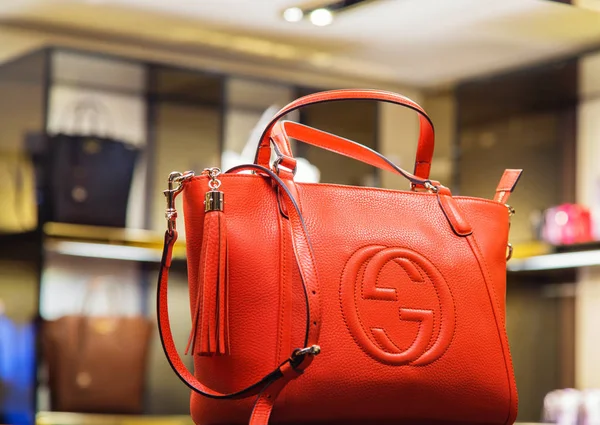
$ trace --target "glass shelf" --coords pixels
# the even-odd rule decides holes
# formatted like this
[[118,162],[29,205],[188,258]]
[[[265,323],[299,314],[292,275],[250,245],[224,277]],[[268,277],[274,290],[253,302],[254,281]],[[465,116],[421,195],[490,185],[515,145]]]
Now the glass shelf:
[[595,266],[600,266],[600,250],[589,250],[587,251],[581,251],[557,253],[535,256],[524,258],[511,260],[508,264],[507,269],[511,272],[538,271],[551,270],[568,269]]
[[570,269],[574,269],[582,267],[600,266],[600,243],[597,242],[575,245],[555,246],[539,243],[533,243],[522,246],[518,245],[514,248],[515,256],[507,263],[507,271],[512,272],[547,271]]
[[[123,229],[50,222],[44,225],[44,232],[45,236],[44,247],[47,252],[80,257],[114,259],[129,261],[152,262],[160,262],[162,257],[163,236],[156,232],[140,229]],[[185,260],[185,242],[177,242],[173,252],[173,260]]]

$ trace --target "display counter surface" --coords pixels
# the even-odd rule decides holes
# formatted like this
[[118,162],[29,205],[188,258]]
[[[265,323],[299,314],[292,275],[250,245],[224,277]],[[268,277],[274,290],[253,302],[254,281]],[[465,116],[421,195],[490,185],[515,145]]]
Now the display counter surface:
[[[158,416],[130,415],[114,415],[88,414],[53,412],[40,412],[37,416],[36,425],[194,425],[189,415]],[[545,424],[534,422],[518,422],[514,425],[543,425]]]
[[162,416],[140,415],[116,415],[94,414],[69,413],[57,412],[41,412],[37,414],[36,425],[195,425],[189,415],[176,415]]

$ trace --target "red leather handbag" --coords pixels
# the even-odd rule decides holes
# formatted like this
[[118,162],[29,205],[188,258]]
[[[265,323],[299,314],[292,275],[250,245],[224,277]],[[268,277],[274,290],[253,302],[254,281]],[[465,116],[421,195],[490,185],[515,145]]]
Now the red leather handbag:
[[[433,124],[420,106],[401,95],[377,90],[338,90],[309,95],[293,102],[277,113],[262,135],[254,164],[236,167],[223,174],[212,168],[195,177],[192,172],[170,174],[166,195],[168,228],[158,287],[158,311],[162,344],[175,373],[192,389],[191,414],[196,424],[243,424],[261,424],[324,423],[463,424],[513,424],[517,413],[517,394],[505,326],[506,261],[511,208],[505,204],[522,171],[506,170],[492,200],[452,195],[447,188],[429,178],[434,141]],[[419,113],[421,130],[414,175],[402,170],[380,154],[357,143],[293,122],[278,122],[282,116],[305,105],[350,99],[372,99],[402,105]],[[401,175],[410,182],[410,190],[403,191],[324,184],[307,184],[294,182],[295,160],[290,150],[289,139],[315,145]],[[173,341],[168,317],[167,284],[172,248],[176,238],[174,198],[179,192],[183,195],[192,327],[188,348],[194,357],[194,375],[185,368]],[[277,154],[274,164],[269,166],[272,150]]]

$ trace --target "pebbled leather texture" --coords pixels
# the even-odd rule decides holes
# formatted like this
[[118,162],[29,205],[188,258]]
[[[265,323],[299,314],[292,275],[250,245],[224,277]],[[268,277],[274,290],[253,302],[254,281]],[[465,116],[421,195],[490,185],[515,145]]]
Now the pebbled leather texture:
[[[337,423],[372,423],[388,421],[398,423],[468,423],[511,424],[516,414],[517,399],[504,325],[505,251],[508,234],[508,216],[504,205],[490,200],[462,197],[453,197],[472,229],[471,237],[459,236],[452,230],[435,194],[320,184],[298,184],[307,230],[314,248],[315,260],[321,284],[322,326],[319,342],[322,350],[301,378],[288,384],[274,408],[270,423],[318,422]],[[196,376],[203,382],[221,391],[235,391],[254,382],[277,366],[278,357],[281,281],[279,209],[276,194],[268,180],[259,175],[222,175],[222,189],[227,195],[227,220],[230,254],[230,320],[231,356],[195,359]],[[433,335],[426,348],[432,347],[440,336],[442,326],[454,315],[454,324],[449,343],[442,355],[425,364],[389,364],[373,357],[356,340],[362,329],[383,328],[399,351],[408,350],[419,334],[419,323],[401,316],[400,309],[429,310],[433,318]],[[373,245],[416,252],[434,266],[426,266],[407,259],[422,279],[414,281],[395,259],[386,263],[378,273],[377,288],[394,288],[398,300],[377,300],[362,296],[364,267],[353,278],[343,279],[344,269],[354,254],[365,247]],[[202,222],[203,208],[202,201],[208,180],[200,176],[187,184],[183,191],[189,266],[190,292],[196,294],[198,253],[202,240],[201,229],[193,223]],[[246,424],[255,400],[211,400],[193,393],[191,410],[196,424]],[[359,327],[348,322],[339,297],[347,290],[355,292],[354,306],[362,323]],[[452,303],[445,303],[436,289],[437,276],[426,274],[433,267],[447,284]],[[303,326],[296,326],[291,336],[292,348],[303,345]],[[306,318],[293,310],[292,322],[299,324]],[[378,347],[378,339],[372,332],[366,336]],[[477,249],[469,242],[472,237],[477,239]],[[295,296],[293,302],[303,302]]]
[[460,236],[469,236],[472,232],[472,228],[458,204],[451,195],[440,193],[438,193],[438,201],[454,233]]
[[[159,334],[163,349],[172,368],[178,377],[193,391],[205,397],[216,399],[241,399],[260,394],[251,415],[250,425],[260,425],[264,419],[268,419],[276,398],[284,387],[292,380],[300,376],[320,351],[316,344],[319,339],[321,324],[320,289],[314,259],[314,255],[305,224],[296,198],[283,180],[270,170],[255,164],[249,164],[232,168],[229,173],[248,171],[258,172],[269,177],[280,195],[279,200],[284,202],[286,210],[290,213],[285,217],[290,223],[292,246],[301,278],[304,300],[306,304],[305,312],[303,349],[295,349],[288,359],[262,378],[242,389],[226,393],[216,391],[199,380],[187,369],[178,353],[171,331],[168,309],[168,275],[171,262],[173,246],[177,239],[177,232],[173,229],[166,232],[157,288],[157,315],[159,323]],[[203,246],[200,256],[201,271],[197,274],[200,279],[197,283],[196,292],[202,291],[202,297],[196,299],[196,312],[205,306],[199,306],[200,300],[204,303],[206,277],[216,273],[206,273],[203,264],[208,264],[212,270],[226,268],[228,274],[228,258],[223,262],[217,256],[208,254],[206,248],[207,241],[214,244],[220,255],[225,245],[224,223],[219,212],[216,220],[211,219],[215,215],[204,215],[205,226],[203,228]],[[198,329],[192,329],[189,345],[194,343],[194,336]],[[194,313],[193,326],[198,326]],[[200,355],[208,354],[204,350]]]
[[[159,291],[161,338],[175,371],[192,388],[191,415],[197,425],[238,424],[250,423],[254,425],[307,423],[350,424],[366,423],[423,424],[513,424],[516,418],[518,400],[505,327],[506,251],[510,223],[505,204],[498,201],[452,195],[448,189],[430,181],[436,191],[402,191],[324,184],[295,183],[289,168],[278,175],[257,165],[241,166],[219,177],[227,200],[225,211],[228,253],[228,300],[230,352],[228,356],[194,356],[194,375],[188,374],[179,358],[169,330],[166,291],[169,257],[174,235],[167,234]],[[182,193],[185,219],[191,312],[196,312],[200,279],[205,194],[208,189],[208,176],[198,176],[186,182]],[[415,185],[424,184],[423,174],[412,176],[377,154],[352,147],[353,157],[404,175]],[[322,353],[303,357],[300,366],[285,358],[293,349],[319,344]],[[334,99],[381,96],[379,91],[335,91]],[[306,103],[332,98],[331,92],[293,102],[282,114]],[[285,146],[281,123],[267,128],[267,141],[272,128]],[[256,174],[236,174],[249,169]]]

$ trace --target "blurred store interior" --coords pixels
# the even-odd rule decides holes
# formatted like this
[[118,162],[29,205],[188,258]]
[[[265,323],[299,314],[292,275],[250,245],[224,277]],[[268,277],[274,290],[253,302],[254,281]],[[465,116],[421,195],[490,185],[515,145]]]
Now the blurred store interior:
[[[521,422],[551,421],[543,401],[550,392],[574,387],[582,394],[600,391],[600,145],[600,0],[400,0],[317,2],[296,0],[6,0],[0,2],[0,424],[189,423],[189,389],[180,383],[164,358],[155,327],[155,283],[165,227],[163,190],[170,172],[253,161],[252,143],[266,116],[303,94],[331,88],[381,88],[404,94],[424,106],[436,126],[436,147],[431,176],[459,194],[490,198],[504,167],[526,169],[510,204],[515,208],[510,237],[515,252],[508,264],[507,323],[519,393]],[[88,407],[106,415],[53,411],[58,395],[50,391],[46,338],[40,325],[76,314],[106,315],[137,320],[134,325],[149,332],[135,332],[144,366],[127,379],[139,380],[141,400],[122,408]],[[355,101],[312,106],[291,118],[368,145],[409,170],[413,167],[419,122],[411,111],[385,104]],[[326,151],[298,144],[294,153],[307,160],[306,180],[407,189],[402,179]],[[177,249],[170,297],[174,333],[183,351],[190,327],[184,245]],[[85,151],[91,156],[112,142],[102,166],[68,151],[68,139],[86,137]],[[103,190],[98,185],[114,189],[104,204],[81,209],[90,190]],[[82,374],[76,382],[84,388],[90,381]],[[107,374],[122,380],[107,362]],[[129,409],[133,416],[116,415]],[[49,175],[46,164],[55,166]]]

